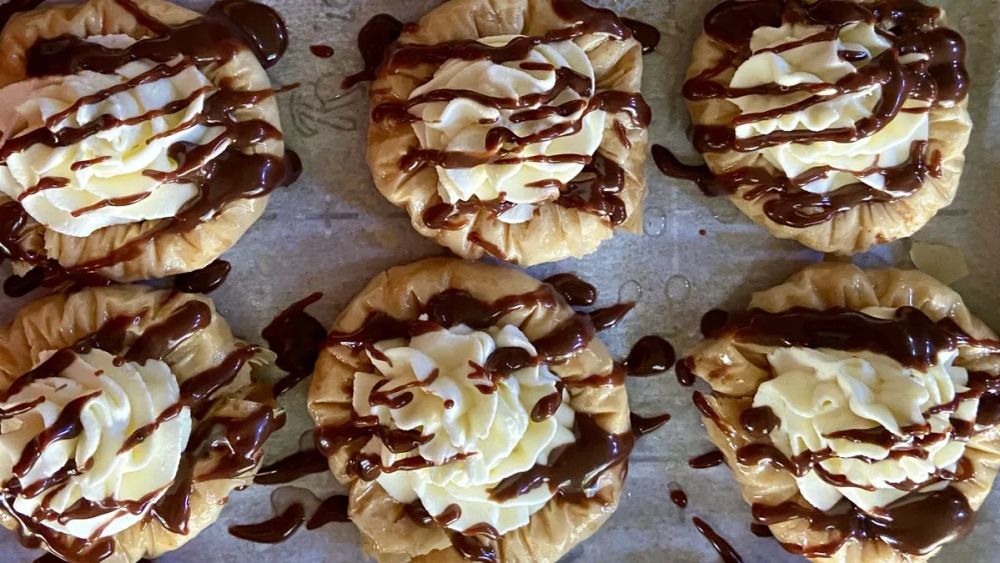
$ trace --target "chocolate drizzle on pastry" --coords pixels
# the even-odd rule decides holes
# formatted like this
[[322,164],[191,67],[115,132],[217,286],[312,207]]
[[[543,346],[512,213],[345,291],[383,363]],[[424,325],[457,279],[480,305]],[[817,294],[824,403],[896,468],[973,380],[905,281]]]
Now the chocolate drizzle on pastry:
[[[254,468],[261,459],[263,442],[279,426],[270,406],[260,405],[243,418],[222,417],[211,413],[216,400],[221,403],[227,399],[217,393],[236,379],[242,368],[259,350],[249,346],[236,349],[220,363],[181,382],[179,402],[165,409],[153,422],[136,430],[125,439],[119,455],[125,454],[151,436],[160,425],[176,417],[186,408],[190,409],[197,423],[182,457],[174,483],[165,491],[156,491],[147,498],[136,500],[103,499],[98,501],[83,499],[67,510],[54,514],[49,505],[50,500],[68,484],[69,479],[92,469],[93,460],[79,467],[74,459],[53,474],[26,486],[20,482],[48,446],[57,441],[76,437],[82,429],[81,411],[99,392],[83,396],[67,404],[56,420],[26,446],[10,480],[0,486],[0,504],[17,522],[23,543],[33,547],[44,545],[47,550],[67,560],[95,563],[108,557],[114,552],[114,539],[97,536],[84,540],[59,533],[41,523],[41,518],[58,517],[61,522],[77,519],[87,519],[121,510],[136,514],[148,511],[147,519],[156,518],[166,529],[179,534],[187,534],[191,497],[196,485],[204,481],[235,478]],[[163,321],[149,326],[138,335],[138,324],[148,312],[111,318],[95,332],[80,339],[73,345],[55,352],[48,360],[17,378],[3,395],[5,401],[37,380],[57,377],[75,361],[77,356],[98,348],[117,357],[116,361],[144,362],[152,359],[163,360],[181,343],[205,329],[211,323],[212,311],[204,302],[192,300],[172,311]],[[42,505],[34,515],[20,515],[11,507],[18,496],[34,498],[45,494]],[[214,462],[194,475],[195,464],[210,459]],[[39,405],[41,401],[34,401],[14,409],[25,412]]]
[[[753,504],[753,512],[757,527],[804,519],[812,532],[832,534],[827,542],[817,545],[782,544],[789,551],[812,558],[831,557],[850,540],[879,541],[906,555],[925,556],[942,545],[965,536],[972,528],[976,516],[963,492],[948,482],[961,482],[975,477],[974,461],[963,456],[953,469],[938,468],[923,482],[905,481],[886,485],[909,494],[869,514],[846,499],[824,512],[800,501],[788,501],[777,505]],[[909,368],[923,372],[937,364],[939,353],[965,347],[982,350],[989,354],[1000,353],[1000,342],[974,339],[949,317],[935,322],[919,309],[901,306],[891,318],[881,318],[846,309],[819,310],[796,308],[778,313],[753,310],[712,323],[711,338],[730,338],[739,343],[778,347],[798,347],[882,354]],[[975,423],[951,417],[949,427],[933,430],[929,424],[902,426],[897,433],[882,427],[849,429],[826,434],[826,438],[872,445],[887,450],[885,459],[928,458],[928,448],[945,440],[968,441],[975,433],[992,428],[995,398],[1000,390],[1000,376],[970,371],[966,389],[956,391],[954,400],[928,408],[923,417],[955,413],[964,401],[981,401]],[[811,471],[830,486],[877,490],[871,486],[853,482],[846,476],[832,473],[821,464],[825,459],[846,458],[829,448],[788,456],[770,442],[768,435],[782,423],[769,407],[747,407],[739,415],[739,426],[752,442],[736,449],[735,458],[740,465],[753,467],[763,463],[801,478]],[[735,431],[702,393],[695,393],[695,404],[722,432],[732,435]],[[850,456],[870,464],[882,460],[861,456]],[[932,485],[946,486],[931,493],[925,490]]]
[[[885,0],[870,4],[825,0],[809,4],[796,0],[726,0],[710,12],[705,20],[705,33],[726,50],[716,65],[689,80],[684,87],[685,98],[694,101],[761,95],[778,96],[794,92],[814,93],[802,102],[760,114],[739,116],[733,125],[696,125],[693,134],[695,147],[702,153],[731,151],[750,152],[775,145],[826,141],[848,143],[877,134],[904,109],[903,104],[912,99],[929,103],[931,108],[956,104],[966,98],[970,81],[964,65],[965,42],[957,32],[937,25],[940,10],[913,0]],[[857,175],[882,174],[885,179],[884,189],[876,189],[860,181],[821,195],[804,190],[804,186],[837,170],[829,166],[814,168],[793,179],[766,167],[738,168],[716,176],[706,165],[695,166],[683,164],[663,146],[654,146],[653,155],[658,168],[668,176],[696,182],[707,196],[740,194],[746,201],[765,199],[764,211],[770,220],[796,229],[822,224],[847,211],[867,203],[889,203],[915,194],[929,177],[941,176],[939,151],[929,153],[927,141],[913,142],[908,162],[892,167],[874,166]],[[772,83],[748,88],[730,88],[719,79],[748,58],[750,38],[757,27],[780,27],[784,22],[827,26],[827,31],[777,48],[785,50],[811,43],[835,39],[840,28],[857,21],[875,24],[878,34],[892,43],[892,47],[837,83],[784,86]],[[880,84],[883,95],[870,114],[850,127],[821,130],[778,131],[749,138],[738,138],[734,126],[777,117]],[[900,58],[917,53],[926,58],[905,64]],[[848,61],[857,58],[851,53],[841,53]]]
[[[522,156],[526,146],[574,134],[580,131],[588,114],[595,111],[626,115],[634,127],[646,128],[651,120],[651,110],[640,93],[609,90],[594,92],[589,78],[569,69],[525,63],[524,69],[555,71],[556,79],[551,90],[513,98],[496,98],[467,90],[447,89],[434,90],[410,99],[382,103],[372,110],[372,122],[389,126],[420,121],[411,111],[422,104],[467,99],[491,108],[517,111],[511,118],[516,123],[540,120],[555,115],[576,118],[522,137],[507,127],[498,126],[488,130],[483,151],[472,152],[411,148],[399,162],[402,171],[413,172],[429,166],[444,168],[470,168],[486,164],[515,164],[523,162],[558,162],[584,164],[584,169],[572,183],[542,181],[536,187],[558,187],[560,192],[554,204],[599,216],[615,227],[628,219],[625,205],[620,195],[625,186],[625,171],[619,164],[601,153]],[[373,38],[367,42],[359,40],[366,63],[366,72],[348,78],[344,85],[375,75],[368,72],[374,61],[384,59],[377,72],[383,76],[421,65],[441,65],[450,60],[487,60],[499,64],[523,60],[538,45],[572,40],[587,34],[600,33],[624,40],[633,37],[632,26],[639,31],[638,38],[650,49],[654,47],[659,35],[653,27],[637,22],[625,23],[609,10],[594,8],[579,0],[550,0],[555,13],[568,22],[568,26],[534,36],[518,36],[501,46],[491,46],[476,40],[456,40],[430,45],[397,42],[386,48],[384,41],[398,36],[403,28],[396,20],[384,15],[366,25],[361,34]],[[458,230],[468,227],[476,215],[483,211],[494,218],[513,206],[501,197],[498,201],[484,202],[432,203],[423,213],[423,223],[433,229]],[[557,105],[551,103],[569,89],[584,98]],[[469,237],[470,242],[481,245],[494,256],[503,256],[482,244],[489,241]],[[626,133],[624,125],[619,124],[619,136]]]
[[[243,199],[259,198],[295,180],[299,171],[294,155],[276,156],[253,151],[262,142],[283,137],[272,124],[260,119],[241,120],[236,114],[275,95],[275,90],[246,91],[234,90],[224,84],[211,91],[199,91],[195,94],[208,96],[199,119],[180,125],[184,129],[199,125],[223,128],[223,132],[205,146],[179,142],[168,149],[178,168],[172,171],[146,170],[144,174],[165,183],[180,182],[196,184],[200,192],[173,217],[157,221],[153,227],[114,248],[106,256],[65,268],[37,252],[20,247],[30,220],[17,203],[9,203],[0,208],[0,250],[4,256],[34,265],[42,271],[32,279],[37,285],[52,285],[67,278],[78,283],[101,281],[94,273],[138,257],[154,239],[164,235],[186,233],[222,212],[230,203]],[[26,67],[29,77],[72,74],[84,70],[109,73],[130,62],[143,59],[161,64],[129,81],[132,86],[169,76],[191,65],[223,64],[249,48],[263,65],[268,67],[283,56],[289,40],[283,19],[269,7],[245,0],[222,0],[203,16],[178,25],[166,25],[143,11],[131,0],[114,0],[152,34],[124,48],[109,48],[70,34],[37,41],[27,52]],[[53,129],[68,111],[53,117],[45,126],[0,144],[0,162],[37,144],[55,147],[70,145],[98,133],[124,125],[132,125],[182,110],[195,100],[190,97],[124,121],[105,114],[79,127]],[[134,204],[146,195],[104,201],[76,212],[82,214],[102,207]],[[120,85],[92,94],[76,103],[92,103],[104,99],[125,87]],[[32,190],[57,189],[65,184],[61,178],[46,178]],[[166,64],[179,56],[184,57],[180,63]]]
[[786,550],[809,557],[830,557],[851,539],[880,541],[906,554],[926,555],[943,545],[966,536],[974,528],[975,514],[964,494],[952,486],[942,490],[928,493],[920,492],[913,493],[883,508],[879,516],[871,516],[845,500],[826,512],[791,502],[773,506],[758,504],[753,505],[753,516],[758,523],[770,525],[801,519],[808,522],[810,531],[837,531],[837,537],[822,545],[801,546],[793,544],[782,544]]
[[978,344],[950,318],[935,322],[920,310],[912,307],[899,307],[891,318],[885,319],[871,316],[855,310],[836,308],[823,311],[797,307],[782,312],[772,313],[757,309],[731,319],[716,334],[731,334],[737,341],[768,346],[816,348],[826,348],[853,352],[868,351],[888,356],[905,366],[924,371],[937,363],[937,355],[942,351],[953,350],[962,345]]

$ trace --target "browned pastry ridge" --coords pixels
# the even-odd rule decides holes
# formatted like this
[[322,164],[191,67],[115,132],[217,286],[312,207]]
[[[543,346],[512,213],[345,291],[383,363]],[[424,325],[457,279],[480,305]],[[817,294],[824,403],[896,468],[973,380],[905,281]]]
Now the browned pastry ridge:
[[[86,289],[76,293],[53,295],[26,305],[9,325],[0,327],[0,389],[5,400],[10,390],[23,383],[22,377],[34,368],[32,378],[61,372],[52,359],[93,347],[140,364],[152,358],[165,362],[180,384],[181,404],[192,409],[192,433],[174,481],[162,497],[151,506],[142,521],[111,537],[86,541],[59,534],[26,516],[8,511],[11,497],[18,495],[14,482],[3,483],[0,496],[0,524],[19,532],[25,545],[42,546],[70,561],[130,563],[145,557],[153,558],[180,547],[215,521],[234,490],[251,485],[263,456],[262,444],[282,423],[269,389],[253,381],[272,360],[270,352],[236,339],[211,300],[203,296],[126,285],[107,288]],[[57,351],[48,361],[40,363],[41,353]],[[61,484],[54,480],[44,492],[57,491]]]
[[[462,257],[476,259],[488,254],[519,264],[528,265],[590,254],[620,226],[636,233],[642,226],[642,205],[646,193],[644,168],[650,110],[640,95],[642,72],[642,46],[612,12],[591,8],[579,0],[450,0],[404,28],[401,38],[389,49],[370,92],[372,116],[368,137],[368,160],[377,189],[394,205],[406,209],[416,230]],[[506,209],[506,200],[444,203],[439,193],[438,165],[463,168],[485,163],[517,162],[518,154],[529,140],[510,139],[480,154],[422,150],[406,105],[413,91],[432,78],[442,63],[479,44],[477,39],[510,35],[525,36],[493,51],[492,58],[499,61],[531,42],[552,42],[572,39],[584,48],[594,69],[597,87],[586,111],[601,109],[608,111],[601,143],[596,155],[560,155],[587,165],[577,179],[561,187],[559,199],[542,203],[528,222],[507,224],[496,217]],[[507,133],[511,131],[496,126],[491,133]]]
[[[203,123],[226,128],[219,137],[233,142],[210,162],[199,150],[175,146],[179,167],[165,178],[165,182],[182,181],[194,183],[200,191],[175,217],[106,227],[85,238],[60,234],[34,221],[18,203],[0,195],[0,244],[6,247],[20,275],[34,268],[53,285],[66,278],[82,280],[93,273],[117,281],[157,278],[201,269],[227,251],[263,213],[270,191],[285,182],[286,168],[278,108],[269,79],[257,57],[270,63],[283,53],[287,35],[280,17],[268,8],[241,1],[220,4],[205,16],[163,0],[90,0],[81,4],[48,7],[14,15],[0,36],[0,87],[37,76],[72,74],[82,67],[104,73],[139,58],[165,63],[181,55],[199,60],[198,67],[218,89],[206,101]],[[92,35],[120,35],[138,40],[132,46],[113,50],[117,56],[100,57],[101,49],[82,40]],[[36,138],[34,134],[5,140],[0,156],[25,148],[23,140]],[[241,26],[254,26],[256,44],[241,36]],[[63,131],[59,138],[73,137]]]
[[[606,347],[594,334],[588,317],[577,314],[553,288],[523,273],[506,268],[451,259],[431,259],[391,269],[375,278],[350,304],[334,324],[329,346],[322,351],[309,390],[308,406],[318,428],[317,437],[336,478],[350,488],[350,516],[360,530],[366,550],[381,561],[457,561],[475,554],[494,561],[555,561],[597,530],[617,508],[632,442],[626,390]],[[425,311],[435,323],[451,317],[481,327],[482,314],[497,315],[485,324],[518,326],[537,347],[541,356],[560,355],[545,361],[567,387],[578,433],[604,436],[588,445],[617,443],[618,453],[609,457],[581,491],[579,483],[561,491],[530,517],[530,522],[493,540],[467,536],[413,516],[415,507],[398,504],[376,481],[358,477],[358,452],[372,432],[356,427],[352,398],[355,373],[375,369],[360,348],[387,338],[385,316],[402,321],[395,329],[407,332]],[[582,443],[580,439],[558,458],[578,459],[572,451]],[[578,462],[575,471],[584,471],[592,460]]]
[[[757,522],[766,525],[787,550],[824,562],[889,561],[907,562],[928,560],[944,545],[964,536],[974,525],[975,513],[986,499],[1000,465],[1000,415],[996,383],[1000,378],[1000,345],[994,332],[970,313],[958,293],[923,273],[891,269],[866,271],[849,264],[825,263],[808,267],[781,285],[754,295],[745,315],[734,315],[726,326],[711,328],[709,337],[692,350],[682,364],[711,385],[712,394],[696,394],[695,400],[711,440],[721,449]],[[937,476],[948,487],[937,492],[912,492],[884,508],[885,519],[870,518],[846,499],[824,514],[803,499],[793,473],[815,465],[801,456],[790,459],[774,449],[768,435],[775,423],[760,409],[750,408],[760,385],[776,376],[767,356],[785,337],[805,342],[807,347],[833,345],[823,339],[839,337],[861,346],[876,353],[919,356],[940,350],[943,341],[957,346],[958,356],[954,363],[970,372],[970,391],[956,397],[980,398],[975,425],[960,425],[952,420],[956,437],[967,440],[964,457],[953,474],[943,472]],[[869,308],[896,309],[896,318],[880,333],[867,320],[846,329],[855,312]],[[901,334],[910,340],[893,348],[890,343]],[[894,338],[889,331],[901,329]]]
[[[695,44],[684,90],[692,120],[695,147],[703,154],[708,168],[681,165],[659,146],[654,149],[654,158],[667,175],[697,181],[706,195],[725,195],[748,216],[779,238],[792,239],[818,251],[847,254],[864,251],[872,246],[911,236],[955,199],[972,125],[967,109],[968,76],[964,67],[965,43],[959,34],[947,28],[944,11],[915,2],[898,2],[891,0],[807,1],[797,0],[752,0],[746,3],[726,0],[706,16],[704,32]],[[734,124],[740,123],[741,110],[730,98],[755,94],[786,94],[790,89],[773,84],[737,89],[728,87],[737,67],[748,58],[750,35],[755,29],[796,21],[838,29],[846,22],[871,21],[881,30],[881,37],[893,42],[893,48],[861,67],[857,75],[870,83],[881,83],[883,96],[869,117],[844,130],[777,132],[736,140]],[[912,144],[909,161],[899,167],[873,169],[886,175],[886,192],[857,181],[826,194],[813,194],[800,187],[825,172],[817,168],[791,179],[762,156],[761,150],[775,144],[851,141],[876,134],[899,113],[906,100],[930,101],[928,140]],[[929,55],[927,62],[902,64],[899,58],[916,52]],[[858,86],[858,79],[837,86],[840,95]],[[793,45],[829,39],[821,33]],[[829,95],[815,95],[808,103],[828,101]],[[803,103],[787,107],[802,110]]]

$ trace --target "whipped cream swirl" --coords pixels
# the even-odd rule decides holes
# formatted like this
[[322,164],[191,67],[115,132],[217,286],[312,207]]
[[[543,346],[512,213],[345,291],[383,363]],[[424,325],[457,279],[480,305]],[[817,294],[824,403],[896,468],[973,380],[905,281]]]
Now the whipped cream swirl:
[[[459,96],[449,101],[418,104],[409,111],[421,120],[412,124],[422,147],[429,150],[482,154],[487,150],[487,134],[494,128],[506,128],[522,138],[583,120],[577,132],[572,129],[553,139],[529,144],[510,156],[515,162],[483,164],[469,168],[446,168],[438,165],[439,193],[445,203],[452,204],[477,199],[482,202],[504,201],[516,204],[497,217],[505,223],[520,223],[530,220],[537,206],[560,197],[560,185],[566,185],[579,175],[585,166],[580,160],[596,154],[604,135],[605,111],[588,111],[589,99],[595,92],[594,68],[583,48],[572,40],[536,45],[525,59],[498,64],[488,60],[451,60],[443,64],[429,81],[412,92],[410,101],[432,92],[451,90],[470,92],[476,96]],[[521,101],[528,95],[557,94],[552,100],[512,109],[503,109],[476,101],[481,95],[506,101]],[[495,36],[481,39],[480,43],[492,46],[502,46],[519,36]],[[572,109],[567,113],[541,111],[539,116],[528,113],[543,107]],[[572,70],[575,86],[566,86],[559,75]],[[580,87],[579,81],[585,82],[586,88]]]
[[[942,473],[957,473],[966,447],[965,439],[955,435],[956,424],[974,425],[979,402],[978,395],[967,399],[958,395],[967,390],[968,372],[953,364],[959,353],[953,350],[939,352],[937,364],[925,372],[906,367],[886,356],[868,352],[846,352],[826,349],[778,348],[767,355],[776,376],[759,387],[753,402],[754,407],[769,407],[780,420],[780,426],[770,433],[771,440],[782,453],[791,458],[812,452],[832,451],[832,456],[818,464],[827,475],[841,476],[855,486],[837,486],[820,476],[814,468],[797,480],[800,492],[807,501],[820,510],[828,510],[844,497],[865,511],[873,513],[908,494],[916,485],[927,484],[917,489],[931,489],[948,485],[937,480]],[[846,439],[844,430],[886,429],[898,442],[887,448],[882,440]],[[918,442],[907,439],[918,435]]]
[[[98,348],[77,357],[59,376],[36,379],[0,404],[0,481],[6,493],[14,495],[9,509],[52,530],[82,539],[113,536],[141,521],[154,502],[159,499],[174,480],[191,431],[191,415],[187,406],[165,422],[157,418],[180,400],[179,382],[166,364],[153,359],[142,365],[122,362]],[[125,447],[134,432],[156,425],[145,439]],[[65,431],[64,438],[44,443],[53,429]]]
[[[754,31],[750,45],[753,55],[738,68],[730,83],[731,88],[749,88],[772,84],[789,87],[805,84],[821,85],[814,92],[802,91],[779,95],[754,94],[730,99],[741,109],[741,119],[736,128],[736,137],[742,139],[771,134],[778,131],[823,131],[842,128],[853,128],[856,122],[872,115],[872,110],[882,97],[882,87],[876,84],[855,92],[839,93],[835,85],[840,80],[855,73],[893,45],[869,23],[852,23],[835,31],[835,37],[830,37],[825,26],[787,23],[778,28],[762,27]],[[912,143],[927,140],[929,136],[928,102],[910,99],[884,129],[869,137],[846,143],[827,141],[807,143],[786,143],[760,150],[764,158],[791,179],[804,178],[801,188],[812,193],[828,193],[840,187],[860,181],[875,189],[886,188],[884,169],[902,165],[910,161]],[[773,110],[790,107],[815,96],[829,98],[796,111],[781,112],[780,116],[767,115]],[[816,178],[802,176],[807,172],[828,167],[829,172]],[[917,60],[923,55],[910,55]]]
[[[179,165],[169,154],[169,148],[178,143],[207,144],[220,133],[218,129],[198,123],[208,99],[216,90],[212,83],[192,62],[179,57],[163,65],[143,60],[132,62],[109,74],[85,71],[72,75],[25,80],[0,89],[0,139],[5,146],[0,163],[0,191],[19,202],[34,219],[53,231],[82,238],[106,227],[174,216],[198,191],[196,186],[187,182],[166,183],[147,175],[146,171],[171,172]],[[55,142],[35,142],[20,150],[8,150],[22,141],[47,129]],[[89,37],[88,41],[119,47],[134,41],[122,36]]]
[[[411,430],[422,434],[421,443],[414,451],[393,453],[377,435],[366,444],[361,453],[378,455],[384,468],[398,464],[400,460],[420,456],[435,466],[414,470],[382,471],[376,480],[396,501],[406,504],[419,500],[431,515],[454,514],[454,504],[460,509],[460,516],[444,524],[458,532],[486,523],[502,534],[527,524],[531,515],[543,507],[555,494],[547,487],[537,487],[528,493],[504,502],[493,500],[488,492],[502,480],[548,462],[551,452],[574,441],[574,413],[558,377],[544,363],[521,369],[492,383],[476,366],[484,366],[497,348],[520,348],[535,357],[537,351],[519,329],[511,325],[482,332],[460,325],[450,329],[440,329],[405,340],[384,341],[375,345],[379,353],[369,354],[378,374],[356,373],[352,406],[359,417],[377,417],[379,424],[391,430]],[[558,393],[563,400],[553,415],[538,421],[532,418],[533,408],[544,398]],[[412,400],[397,409],[372,400],[373,390],[391,398],[412,392]]]

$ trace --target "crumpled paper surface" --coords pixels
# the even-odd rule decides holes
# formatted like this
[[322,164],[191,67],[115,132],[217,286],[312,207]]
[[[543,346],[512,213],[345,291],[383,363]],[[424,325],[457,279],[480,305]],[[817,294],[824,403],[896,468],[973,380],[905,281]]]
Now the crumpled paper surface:
[[[404,21],[414,20],[440,0],[264,0],[284,13],[292,33],[288,56],[270,71],[275,84],[302,83],[301,87],[279,98],[288,145],[302,156],[306,172],[295,186],[275,193],[264,216],[225,258],[234,264],[230,279],[213,297],[237,334],[259,342],[259,332],[284,307],[316,290],[326,296],[309,310],[326,325],[369,279],[386,268],[444,252],[414,232],[405,213],[387,203],[374,189],[364,160],[368,94],[364,84],[345,92],[339,86],[342,77],[361,68],[355,44],[358,29],[372,16],[385,11]],[[623,324],[601,336],[621,358],[642,335],[661,334],[682,351],[699,340],[699,316],[713,307],[744,309],[752,291],[768,288],[822,255],[789,241],[777,241],[745,217],[724,198],[706,199],[694,185],[663,177],[649,159],[647,167],[649,186],[644,235],[619,234],[590,257],[530,269],[538,277],[574,270],[601,289],[601,305],[638,298],[638,306]],[[728,539],[746,561],[799,561],[769,538],[757,538],[749,532],[750,512],[724,466],[702,470],[688,468],[687,459],[711,449],[690,399],[692,390],[678,385],[673,375],[628,381],[632,407],[639,414],[672,413],[672,421],[638,443],[620,509],[600,531],[563,560],[583,562],[719,561],[719,556],[693,526],[691,518],[698,515]],[[958,199],[913,238],[918,241],[962,247],[972,273],[955,283],[972,310],[995,329],[1000,329],[1000,240],[1000,191],[997,187],[1000,165],[993,146],[1000,130],[1000,89],[1000,2],[996,0],[938,0],[948,11],[950,24],[965,34],[969,47],[968,65],[973,81],[970,108],[975,126]],[[687,113],[680,91],[692,44],[714,0],[591,0],[658,27],[664,36],[656,52],[645,57],[645,95],[655,114],[649,137],[693,161],[695,154],[686,139]],[[282,545],[250,544],[227,534],[228,525],[262,521],[272,516],[270,496],[277,487],[255,486],[234,495],[218,523],[180,550],[161,558],[159,562],[342,562],[363,560],[356,531],[351,524],[331,524],[316,531],[302,530]],[[979,514],[976,530],[964,541],[950,545],[935,560],[943,563],[993,560],[1000,551],[1000,494],[994,494]],[[269,462],[296,451],[301,435],[309,430],[304,383],[281,399],[289,413],[289,423],[269,444]],[[909,266],[910,241],[901,241],[855,258],[864,267]],[[40,554],[20,548],[13,534],[0,534],[0,563],[30,562]],[[336,490],[332,476],[315,474],[294,484],[324,494]],[[24,301],[0,297],[0,321],[7,322]],[[685,489],[690,504],[683,510],[669,501],[671,486]],[[332,59],[317,58],[308,49],[318,43],[335,48]],[[180,0],[181,4],[204,10],[211,1]]]

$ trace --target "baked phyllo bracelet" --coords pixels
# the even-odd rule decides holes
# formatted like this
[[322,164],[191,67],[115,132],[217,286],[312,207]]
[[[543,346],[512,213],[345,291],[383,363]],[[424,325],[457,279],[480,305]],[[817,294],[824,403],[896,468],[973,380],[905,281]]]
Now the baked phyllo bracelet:
[[377,188],[389,201],[407,211],[416,230],[463,257],[475,259],[487,254],[525,266],[591,253],[620,226],[636,232],[641,226],[645,187],[643,167],[651,112],[641,94],[642,46],[613,12],[591,7],[579,0],[450,0],[405,28],[401,37],[389,50],[372,86],[368,160]]
[[391,269],[377,277],[354,299],[335,324],[317,364],[309,394],[309,409],[317,425],[317,439],[336,477],[350,488],[349,516],[360,530],[365,549],[379,560],[438,561],[448,557],[485,561],[555,561],[597,530],[616,508],[634,441],[623,379],[587,314],[575,312],[554,288],[513,269],[450,259],[433,259]]
[[15,15],[0,34],[0,254],[15,261],[15,272],[27,276],[34,286],[97,276],[118,281],[156,278],[202,269],[231,247],[264,211],[268,193],[286,182],[297,166],[286,162],[275,92],[263,67],[276,61],[287,47],[287,33],[280,16],[268,7],[242,0],[221,1],[203,15],[162,0],[90,0],[82,4],[54,6]]
[[965,43],[958,33],[946,27],[943,10],[914,2],[820,0],[809,4],[800,0],[722,1],[706,16],[703,35],[696,42],[684,92],[692,116],[694,145],[704,156],[708,168],[683,166],[659,146],[653,152],[662,170],[671,175],[697,181],[708,195],[728,195],[736,206],[779,238],[795,239],[816,250],[847,255],[914,234],[954,198],[964,164],[964,152],[972,127],[966,107],[969,79],[965,66]]
[[712,386],[711,395],[694,395],[711,439],[724,453],[758,524],[766,524],[785,549],[818,561],[924,561],[972,530],[977,511],[989,494],[1000,460],[1000,345],[995,334],[969,312],[959,295],[935,279],[916,271],[862,270],[852,265],[828,263],[809,267],[780,286],[754,295],[747,312],[731,316],[725,323],[706,327],[707,337],[683,363]]
[[251,371],[270,363],[269,352],[236,339],[208,297],[132,286],[118,286],[50,296],[24,307],[10,324],[0,328],[0,524],[17,532],[26,546],[40,547],[68,561],[90,563],[101,561],[131,563],[145,557],[157,557],[186,543],[217,519],[233,490],[250,485],[263,455],[262,444],[282,422],[268,388],[253,383]]

